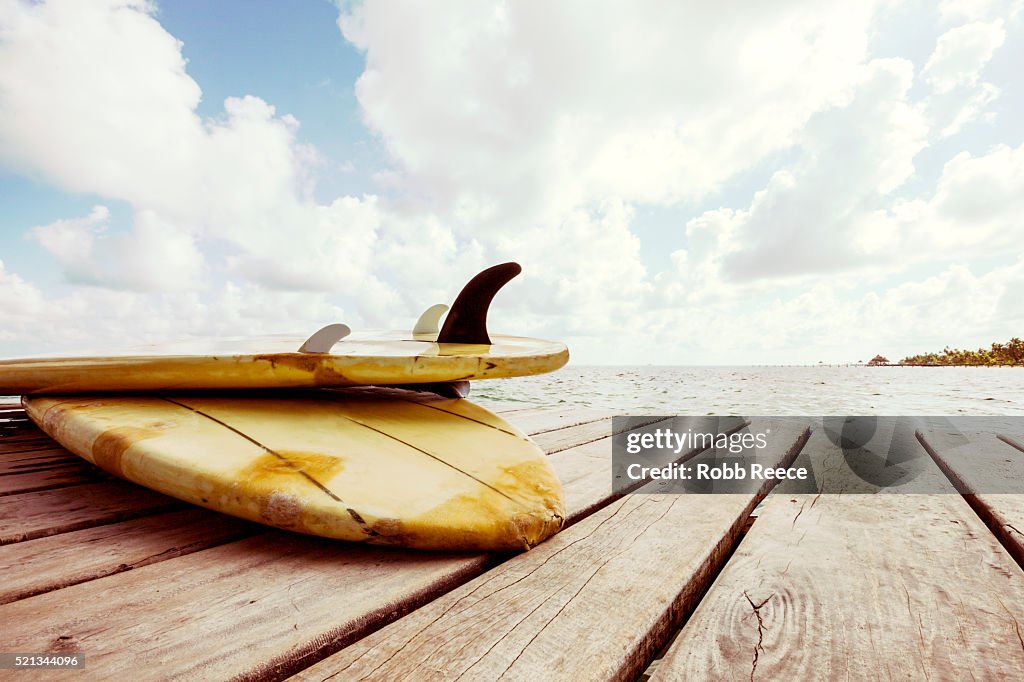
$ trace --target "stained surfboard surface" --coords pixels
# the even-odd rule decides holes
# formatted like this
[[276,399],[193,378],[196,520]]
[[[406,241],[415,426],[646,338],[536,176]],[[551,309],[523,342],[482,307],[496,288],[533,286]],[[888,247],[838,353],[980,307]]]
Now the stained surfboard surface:
[[28,416],[66,448],[110,473],[190,503],[284,529],[350,541],[444,550],[506,550],[530,548],[559,530],[565,514],[560,483],[540,449],[523,434],[491,412],[469,402],[402,391],[349,389],[310,391],[254,398],[250,394],[80,395],[23,397]]
[[0,395],[113,391],[151,391],[352,386],[450,382],[531,375],[554,371],[568,362],[569,352],[563,343],[523,337],[494,335],[491,344],[436,343],[436,335],[403,332],[365,333],[342,338],[328,353],[297,353],[304,339],[296,337],[271,337],[188,342],[140,348],[120,353],[0,360]]

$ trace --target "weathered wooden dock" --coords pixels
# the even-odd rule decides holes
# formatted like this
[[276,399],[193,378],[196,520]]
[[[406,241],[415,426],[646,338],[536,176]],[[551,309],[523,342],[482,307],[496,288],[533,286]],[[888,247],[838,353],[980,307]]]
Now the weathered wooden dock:
[[[424,552],[346,544],[277,531],[198,509],[103,474],[59,447],[31,424],[16,404],[0,409],[0,653],[84,652],[84,670],[0,671],[10,679],[338,679],[524,679],[537,680],[680,679],[1022,679],[1024,667],[1024,495],[983,493],[971,487],[974,468],[945,453],[941,436],[923,435],[930,475],[950,486],[950,494],[812,495],[766,484],[746,495],[613,495],[611,491],[611,419],[605,414],[574,409],[521,409],[503,413],[544,447],[565,486],[569,523],[561,533],[529,552],[513,555]],[[763,456],[784,467],[802,459],[828,471],[835,446],[823,434],[795,426]],[[975,451],[1002,475],[1024,477],[1024,446],[1019,434],[979,435]]]

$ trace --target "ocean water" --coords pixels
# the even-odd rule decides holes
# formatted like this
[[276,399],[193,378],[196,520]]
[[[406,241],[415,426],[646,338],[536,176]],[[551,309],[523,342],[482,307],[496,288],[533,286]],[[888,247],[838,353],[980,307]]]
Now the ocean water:
[[[499,409],[555,406],[596,408],[623,414],[682,415],[929,415],[1024,415],[1024,367],[875,367],[853,366],[749,366],[703,367],[667,366],[620,367],[571,365],[550,374],[473,382],[470,399],[484,406]],[[0,396],[0,403],[16,403],[19,398]]]
[[616,413],[682,415],[730,414],[745,415],[1024,415],[1024,367],[883,367],[845,366],[619,367],[570,365],[556,372],[538,376],[473,382],[470,399],[488,407],[575,406],[605,409]]

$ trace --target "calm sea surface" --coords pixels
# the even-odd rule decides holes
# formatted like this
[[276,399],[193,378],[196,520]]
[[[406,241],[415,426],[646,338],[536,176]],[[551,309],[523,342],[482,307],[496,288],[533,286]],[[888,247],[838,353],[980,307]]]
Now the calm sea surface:
[[840,415],[884,414],[891,415],[993,415],[1024,414],[1024,367],[866,367],[862,366],[682,367],[591,367],[571,365],[551,374],[530,377],[474,382],[470,399],[489,407],[506,407],[515,402],[523,407],[564,405],[600,408],[616,412],[647,414]]
[[[473,382],[470,400],[489,407],[576,406],[598,408],[620,413],[700,415],[711,414],[769,415],[1024,415],[1024,368],[811,366],[661,367],[594,367],[570,365],[556,372],[538,376]],[[17,397],[0,397],[0,402],[17,402]]]

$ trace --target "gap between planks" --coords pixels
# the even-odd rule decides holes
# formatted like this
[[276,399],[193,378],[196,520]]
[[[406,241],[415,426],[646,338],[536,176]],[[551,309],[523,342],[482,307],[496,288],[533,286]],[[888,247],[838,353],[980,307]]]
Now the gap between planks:
[[[918,431],[917,437],[928,454],[1020,567],[1024,570],[1024,452],[1017,449],[1014,439],[1004,434],[984,433],[958,434],[968,442],[958,441],[939,431]],[[1014,488],[1022,492],[1003,492]]]

